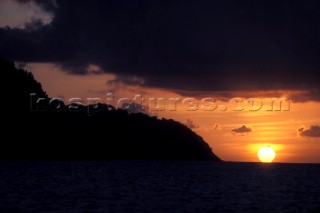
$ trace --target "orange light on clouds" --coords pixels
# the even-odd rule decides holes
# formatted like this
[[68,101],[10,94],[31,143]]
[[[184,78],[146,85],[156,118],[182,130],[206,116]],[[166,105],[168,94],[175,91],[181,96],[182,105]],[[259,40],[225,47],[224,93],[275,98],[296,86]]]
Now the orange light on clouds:
[[[215,153],[222,159],[228,161],[246,161],[257,162],[257,152],[261,147],[269,145],[274,149],[277,155],[276,162],[320,162],[320,137],[303,137],[299,135],[297,130],[302,126],[320,125],[320,102],[307,102],[301,103],[291,102],[289,110],[283,111],[268,111],[263,109],[256,111],[245,110],[241,111],[235,111],[230,108],[223,110],[218,106],[214,111],[196,110],[186,110],[186,105],[177,104],[176,110],[160,110],[150,111],[150,115],[156,115],[159,117],[171,118],[185,124],[188,119],[196,124],[192,130],[199,134],[212,148]],[[53,64],[40,64],[35,63],[27,65],[27,69],[32,72],[41,83],[51,97],[93,97],[106,98],[107,91],[112,91],[118,97],[133,97],[137,94],[141,94],[146,99],[150,97],[160,97],[167,98],[174,97],[187,98],[173,91],[157,88],[147,88],[136,85],[127,85],[123,83],[115,85],[108,85],[106,81],[111,81],[116,79],[116,75],[112,74],[95,74],[84,76],[70,75],[60,70]],[[296,91],[267,91],[252,91],[250,96],[256,94],[260,98],[266,93],[268,98],[274,94],[274,97],[283,97],[283,93],[290,94],[301,94]],[[232,130],[240,127],[246,125],[252,127],[252,131],[245,134],[232,134]],[[89,69],[95,72],[100,72],[100,67],[96,65],[90,65]],[[208,97],[216,98],[221,97],[222,93],[211,92]],[[234,92],[234,97],[241,97],[239,92]],[[232,93],[228,93],[228,97],[232,97]]]

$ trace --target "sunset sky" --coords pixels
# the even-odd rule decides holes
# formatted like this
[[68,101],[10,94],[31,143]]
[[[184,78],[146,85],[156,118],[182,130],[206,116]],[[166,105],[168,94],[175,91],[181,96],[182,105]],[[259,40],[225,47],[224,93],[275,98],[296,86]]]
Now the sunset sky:
[[[320,24],[319,1],[298,1],[294,0],[274,1],[233,0],[209,1],[196,1],[180,0],[174,1],[120,0],[67,0],[0,0],[0,57],[15,61],[18,66],[32,72],[41,83],[49,96],[62,98],[67,103],[70,98],[83,98],[84,102],[89,98],[100,98],[103,103],[112,96],[116,100],[126,97],[131,99],[138,95],[145,99],[142,103],[148,114],[177,120],[185,124],[205,139],[217,155],[225,161],[258,161],[257,154],[260,147],[271,146],[276,152],[275,162],[320,163]],[[197,104],[203,98],[214,98],[217,108],[213,110],[193,109],[188,108],[184,98],[193,98]],[[228,102],[234,98],[247,100],[253,98],[263,103],[261,110],[252,110],[249,105],[243,102],[244,110],[236,110],[237,104]],[[164,98],[167,107],[162,110],[155,110],[150,105],[149,98]],[[287,98],[281,110],[269,110],[270,102],[269,98]],[[181,98],[175,110],[169,107],[169,98]]]

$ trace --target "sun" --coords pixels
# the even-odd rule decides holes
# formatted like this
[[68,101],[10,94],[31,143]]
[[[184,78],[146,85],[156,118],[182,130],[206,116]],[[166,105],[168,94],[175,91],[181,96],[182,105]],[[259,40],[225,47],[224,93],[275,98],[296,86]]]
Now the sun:
[[258,152],[258,157],[261,162],[267,163],[271,163],[274,159],[276,155],[274,149],[268,146],[266,147],[261,148]]

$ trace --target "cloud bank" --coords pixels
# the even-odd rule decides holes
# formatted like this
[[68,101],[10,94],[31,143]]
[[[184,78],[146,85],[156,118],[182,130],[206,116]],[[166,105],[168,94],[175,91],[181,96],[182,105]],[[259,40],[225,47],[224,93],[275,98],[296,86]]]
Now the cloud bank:
[[[54,17],[49,25],[42,25],[31,32],[27,26],[23,29],[0,27],[0,56],[22,62],[39,62],[56,63],[70,73],[84,75],[89,74],[88,67],[93,64],[104,72],[116,74],[120,80],[125,81],[131,78],[143,79],[143,86],[186,91],[222,91],[249,90],[296,89],[319,92],[320,87],[319,62],[320,42],[319,44],[320,30],[318,24],[320,20],[320,2],[313,0],[306,2],[296,0],[270,1],[233,0],[229,1],[189,1],[105,0],[67,0],[48,1],[38,0],[19,0],[20,5],[35,4]],[[7,10],[13,14],[20,15],[16,7]],[[27,21],[27,16],[20,22]],[[12,4],[13,0],[6,0]],[[14,20],[12,16],[7,17]]]

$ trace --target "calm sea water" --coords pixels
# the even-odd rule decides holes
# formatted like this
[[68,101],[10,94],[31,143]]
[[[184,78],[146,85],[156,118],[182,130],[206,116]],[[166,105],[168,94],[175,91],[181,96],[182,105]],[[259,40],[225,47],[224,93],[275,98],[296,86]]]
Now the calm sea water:
[[86,212],[90,213],[101,212],[250,212],[254,213],[299,212],[305,212],[320,213],[320,165],[314,164],[271,164],[249,163],[231,163],[156,161],[121,161],[99,162],[64,162],[0,161],[0,213],[39,212],[43,213],[48,212],[56,213],[63,212]]

